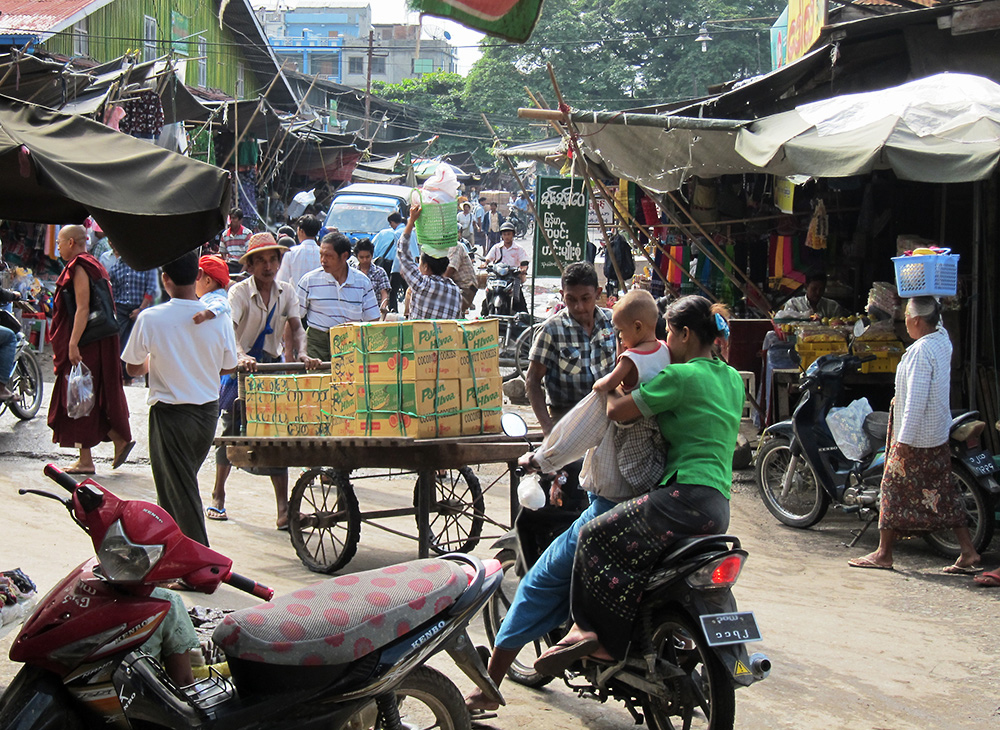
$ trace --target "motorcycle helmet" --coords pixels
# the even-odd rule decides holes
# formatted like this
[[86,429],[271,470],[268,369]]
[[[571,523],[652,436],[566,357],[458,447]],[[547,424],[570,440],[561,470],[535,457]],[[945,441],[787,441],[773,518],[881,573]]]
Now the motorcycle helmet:
[[499,227],[499,232],[510,231],[515,232],[515,227],[510,221],[506,221]]

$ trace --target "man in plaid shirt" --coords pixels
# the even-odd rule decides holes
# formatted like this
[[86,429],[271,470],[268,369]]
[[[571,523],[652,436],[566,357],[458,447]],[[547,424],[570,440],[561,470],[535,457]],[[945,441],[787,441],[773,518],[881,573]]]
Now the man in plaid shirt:
[[421,208],[419,204],[414,204],[410,210],[409,218],[402,235],[397,243],[397,259],[400,264],[400,272],[409,287],[411,294],[410,319],[458,319],[462,313],[462,298],[461,291],[455,282],[444,276],[449,264],[448,257],[434,257],[422,252],[419,267],[415,262],[410,251],[410,237]]

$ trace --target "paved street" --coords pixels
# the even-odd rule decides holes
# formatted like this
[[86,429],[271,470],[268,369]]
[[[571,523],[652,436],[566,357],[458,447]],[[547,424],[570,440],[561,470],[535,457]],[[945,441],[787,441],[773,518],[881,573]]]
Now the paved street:
[[[871,549],[877,539],[873,529],[853,551],[841,546],[859,524],[855,518],[831,513],[815,530],[797,531],[777,525],[759,501],[749,472],[739,472],[734,493],[732,531],[742,538],[751,556],[735,592],[741,608],[755,610],[765,641],[756,647],[770,655],[775,667],[769,680],[737,693],[737,728],[900,730],[912,728],[988,728],[1000,723],[1000,686],[995,631],[1000,624],[1000,592],[979,588],[967,578],[940,574],[944,561],[929,554],[921,540],[906,541],[897,552],[897,572],[848,570],[846,559]],[[18,487],[50,488],[40,469],[47,460],[68,465],[72,455],[53,446],[43,412],[34,421],[19,424],[8,413],[0,417],[0,449],[5,455],[0,481],[0,567],[22,567],[44,592],[73,566],[93,554],[88,539],[52,501],[16,495]],[[236,569],[285,593],[321,578],[301,567],[285,533],[274,530],[274,505],[268,480],[234,471],[229,490],[229,522],[208,524],[212,546],[234,559]],[[534,727],[622,730],[633,725],[622,706],[581,699],[557,682],[541,690],[528,690],[508,682],[503,686],[510,706],[487,724],[499,730]],[[98,481],[124,497],[152,498],[153,490],[146,451],[144,389],[128,388],[137,447],[129,464],[117,472],[110,472],[110,445],[98,449]],[[346,569],[353,572],[416,557],[416,543],[365,524],[357,556]],[[358,483],[361,510],[412,504],[413,476]],[[190,605],[250,606],[254,599],[224,586],[215,596],[184,594]],[[504,481],[487,492],[487,512],[500,521],[508,514]],[[13,631],[0,638],[0,686],[6,686],[18,668],[6,658]],[[472,686],[443,655],[433,660],[466,690]],[[203,499],[211,492],[212,464],[201,470]],[[413,518],[400,518],[385,524],[414,534]],[[475,552],[483,558],[492,554],[485,539]],[[496,470],[478,470],[485,487]],[[988,554],[987,564],[1000,563],[1000,553]],[[481,626],[476,626],[477,641],[485,642]]]

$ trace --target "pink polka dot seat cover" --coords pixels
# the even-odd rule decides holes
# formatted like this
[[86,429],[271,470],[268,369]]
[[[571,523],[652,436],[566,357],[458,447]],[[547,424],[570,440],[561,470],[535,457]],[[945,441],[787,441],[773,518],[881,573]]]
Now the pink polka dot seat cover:
[[386,645],[451,606],[467,587],[467,576],[459,564],[441,559],[425,559],[325,580],[263,604],[229,614],[213,633],[214,642],[230,657],[278,665],[325,666],[348,663]]

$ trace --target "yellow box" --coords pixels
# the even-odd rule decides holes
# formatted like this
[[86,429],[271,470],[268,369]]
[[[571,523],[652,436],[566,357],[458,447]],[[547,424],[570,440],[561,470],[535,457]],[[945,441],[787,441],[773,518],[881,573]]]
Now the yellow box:
[[499,376],[474,380],[470,378],[461,380],[462,398],[462,434],[467,435],[498,432],[503,401],[502,380]]
[[331,416],[329,424],[329,435],[332,437],[342,438],[363,435],[363,432],[355,415],[350,417],[344,416]]
[[456,412],[438,416],[411,416],[407,414],[393,413],[359,413],[357,423],[361,435],[376,437],[400,437],[425,438],[461,436],[461,414]]
[[330,417],[353,416],[357,409],[357,393],[358,387],[352,382],[331,383],[328,400],[323,404],[322,408]]
[[499,321],[495,319],[484,319],[482,320],[463,321],[457,323],[460,335],[456,349],[464,349],[479,350],[499,346]]
[[421,381],[414,383],[371,383],[367,385],[358,385],[358,395],[357,400],[359,412],[401,412],[417,416],[428,416],[438,413],[458,412],[461,407],[461,382],[457,380],[441,380],[439,381]]
[[247,437],[275,437],[279,436],[279,428],[277,424],[268,422],[252,421],[248,421],[247,426]]
[[485,349],[475,350],[459,353],[459,365],[458,370],[460,379],[470,379],[474,374],[476,378],[491,378],[499,376],[499,350],[496,346]]

